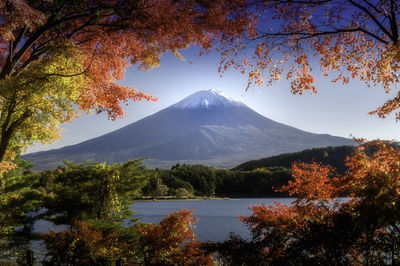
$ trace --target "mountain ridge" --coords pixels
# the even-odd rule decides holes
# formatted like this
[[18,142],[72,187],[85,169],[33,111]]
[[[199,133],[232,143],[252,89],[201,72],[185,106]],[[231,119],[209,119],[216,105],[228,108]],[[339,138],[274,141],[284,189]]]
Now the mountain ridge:
[[54,168],[64,160],[79,162],[86,160],[116,162],[143,157],[149,157],[144,163],[151,166],[169,166],[176,163],[202,163],[212,166],[230,167],[247,160],[274,155],[286,152],[292,152],[320,146],[336,146],[352,144],[352,140],[327,134],[320,134],[310,133],[272,120],[261,115],[242,103],[231,98],[228,98],[213,90],[197,92],[174,104],[162,110],[117,130],[83,142],[58,149],[24,155],[23,158],[36,163],[38,169]]

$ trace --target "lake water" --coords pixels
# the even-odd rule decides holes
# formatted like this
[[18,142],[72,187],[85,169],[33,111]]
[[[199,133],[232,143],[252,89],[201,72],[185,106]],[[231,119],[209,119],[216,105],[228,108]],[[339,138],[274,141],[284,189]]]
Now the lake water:
[[[141,217],[140,222],[155,223],[160,222],[163,217],[170,213],[185,209],[194,211],[194,216],[199,218],[199,221],[195,223],[194,231],[199,241],[222,241],[228,238],[230,232],[234,232],[245,238],[250,237],[250,233],[246,226],[238,220],[238,216],[247,216],[251,214],[249,207],[265,203],[267,206],[273,204],[274,201],[280,202],[284,204],[288,204],[294,200],[289,198],[240,198],[242,199],[219,200],[193,200],[171,201],[139,201],[134,203],[130,206],[133,211],[136,218]],[[67,226],[56,226],[49,222],[42,220],[35,222],[34,231],[38,233],[46,233],[50,230],[61,231],[67,229]],[[39,261],[42,260],[45,253],[44,245],[42,241],[31,241],[31,248],[35,253],[35,255]]]
[[245,224],[239,221],[238,216],[247,216],[251,214],[249,207],[263,203],[270,206],[275,201],[288,204],[294,199],[286,198],[240,198],[242,199],[218,200],[195,200],[173,201],[144,201],[136,202],[131,205],[135,217],[141,217],[141,222],[157,223],[168,214],[183,209],[194,210],[194,216],[200,219],[195,225],[194,231],[200,241],[220,241],[224,240],[228,237],[230,232],[234,232],[247,239],[251,235]]

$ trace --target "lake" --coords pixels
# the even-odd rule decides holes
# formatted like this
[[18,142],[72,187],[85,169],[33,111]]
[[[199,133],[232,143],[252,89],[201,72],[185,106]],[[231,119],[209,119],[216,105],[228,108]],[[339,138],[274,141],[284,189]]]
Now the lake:
[[141,222],[157,223],[169,213],[178,211],[182,209],[194,210],[194,216],[200,219],[195,225],[194,231],[200,241],[220,241],[224,240],[228,237],[230,232],[234,232],[245,238],[249,237],[250,233],[246,226],[238,220],[238,216],[242,215],[247,216],[251,214],[249,207],[263,203],[270,206],[275,201],[288,204],[294,200],[289,198],[240,198],[242,199],[219,200],[193,200],[171,201],[142,201],[136,202],[131,205],[135,217],[141,217]]
[[[239,198],[241,199],[219,200],[188,200],[174,201],[139,201],[134,203],[130,206],[134,213],[134,217],[141,217],[140,222],[157,223],[169,213],[178,211],[182,209],[194,210],[194,216],[200,219],[195,225],[194,231],[198,239],[203,242],[208,241],[222,241],[228,238],[230,232],[234,232],[244,238],[250,237],[250,233],[246,226],[238,220],[238,216],[244,215],[247,216],[251,214],[249,207],[262,204],[271,205],[275,201],[288,204],[294,200],[293,198]],[[48,221],[38,220],[34,226],[34,231],[38,233],[46,233],[50,230],[60,231],[67,229],[67,226],[56,226]],[[32,241],[30,246],[39,260],[43,259],[45,252],[43,241]]]

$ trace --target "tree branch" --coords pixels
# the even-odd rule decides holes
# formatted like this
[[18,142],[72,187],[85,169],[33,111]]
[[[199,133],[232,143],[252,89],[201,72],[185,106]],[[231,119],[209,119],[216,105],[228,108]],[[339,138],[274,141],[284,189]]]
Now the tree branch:
[[382,11],[378,10],[378,8],[367,0],[363,0],[367,5],[373,9],[378,13],[382,13]]
[[62,8],[48,20],[47,23],[38,28],[28,39],[14,56],[13,56],[11,61],[5,65],[0,74],[0,79],[4,79],[7,75],[11,75],[13,73],[14,69],[17,64],[25,54],[44,34],[44,33],[53,28],[66,22],[77,19],[87,17],[96,13],[97,9],[86,10],[75,16],[67,17],[62,18],[64,19],[55,20],[57,16],[62,9]]
[[25,34],[27,31],[28,27],[26,25],[21,32],[20,30],[20,32],[17,37],[14,41],[13,44],[14,42],[14,47],[18,47],[19,42],[22,40],[25,35]]
[[1,127],[2,133],[1,135],[3,136],[7,134],[7,130],[11,119],[11,116],[14,111],[14,101],[10,101],[9,105],[8,106],[7,115],[4,122],[3,123]]
[[28,110],[26,110],[18,119],[11,123],[10,127],[7,130],[7,131],[12,133],[15,129],[15,128],[19,126],[28,118],[32,115],[32,111]]
[[288,0],[286,1],[276,1],[279,3],[287,3],[302,4],[306,4],[317,5],[327,3],[332,1],[330,0],[325,0],[315,1],[311,0],[309,1],[293,0]]
[[4,68],[10,68],[14,59],[14,56],[16,48],[21,40],[24,36],[26,32],[28,27],[26,25],[19,33],[15,40],[13,41],[9,41],[9,50],[8,54]]
[[355,2],[353,1],[355,0],[348,0],[351,4],[363,11],[369,16],[382,31],[393,41],[393,36],[378,20],[367,8]]
[[20,66],[21,71],[27,68],[33,61],[37,60],[40,56],[41,54],[42,56],[43,52],[37,52],[39,53],[35,53],[30,56],[29,59],[24,62],[21,67]]
[[50,77],[56,76],[57,77],[73,77],[78,76],[84,74],[88,71],[88,68],[86,68],[86,69],[78,73],[70,74],[54,73],[50,73],[40,77],[35,78],[35,79],[30,81],[30,83],[37,82],[35,81],[41,80],[45,80]]
[[398,27],[396,19],[396,14],[395,12],[396,6],[395,6],[396,4],[394,0],[390,0],[390,17],[389,17],[391,29],[393,37],[393,40],[394,44],[397,44],[398,42],[399,35],[398,31]]
[[339,29],[332,31],[324,31],[312,33],[310,32],[299,32],[277,33],[265,33],[261,36],[256,37],[251,39],[251,40],[255,40],[265,38],[269,36],[294,36],[296,35],[303,36],[298,38],[299,40],[303,39],[307,39],[325,35],[331,35],[340,33],[355,32],[363,32],[363,33],[372,37],[385,44],[388,44],[389,42],[376,35],[375,34],[364,29],[360,27],[359,28],[345,29]]
[[[97,19],[111,16],[113,12],[102,12],[100,11],[115,10],[120,10],[126,13],[128,13],[126,9],[108,5],[105,6],[99,5],[94,6],[82,11],[72,12],[59,18],[60,15],[65,6],[65,5],[54,12],[44,25],[36,29],[36,30],[24,43],[17,53],[15,53],[16,45],[10,43],[9,47],[12,51],[9,53],[8,60],[0,73],[0,79],[4,78],[8,75],[14,74],[15,67],[32,46],[48,31],[57,27],[58,26],[71,21],[82,19],[88,19],[84,24],[64,36],[71,39],[75,34],[92,25],[99,25],[93,22]],[[99,26],[116,29],[127,29],[124,23],[120,24],[103,24]],[[16,43],[19,43],[25,34],[27,28],[25,28],[21,36]],[[19,69],[27,67],[32,60],[28,59],[28,63],[22,65]],[[137,7],[129,8],[129,13],[138,9]],[[42,45],[49,43],[46,39]],[[36,55],[34,59],[38,58]]]
[[15,66],[38,39],[47,31],[47,27],[41,27],[37,32],[28,39],[22,47],[15,55],[12,59],[10,63],[6,65],[0,74],[0,78],[3,79],[8,75],[11,75],[13,71]]

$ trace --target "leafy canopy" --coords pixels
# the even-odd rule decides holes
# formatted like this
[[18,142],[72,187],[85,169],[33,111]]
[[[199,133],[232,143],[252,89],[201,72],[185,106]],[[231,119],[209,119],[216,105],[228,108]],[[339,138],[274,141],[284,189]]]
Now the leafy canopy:
[[181,58],[178,50],[186,48],[192,45],[208,50],[214,47],[219,40],[244,34],[250,18],[244,6],[245,0],[191,1],[156,0],[142,1],[135,0],[89,1],[5,0],[0,3],[0,160],[13,157],[15,151],[25,147],[33,142],[49,142],[59,137],[58,124],[67,122],[78,115],[77,110],[101,112],[106,112],[111,120],[125,116],[121,104],[129,101],[156,100],[155,97],[145,94],[132,87],[120,85],[118,81],[123,79],[126,66],[137,65],[143,69],[148,70],[159,65],[162,54],[169,51]]
[[[333,82],[347,83],[352,79],[358,79],[369,85],[381,85],[387,93],[393,90],[398,94],[371,113],[383,117],[400,109],[400,93],[396,84],[399,80],[400,64],[399,28],[400,18],[400,6],[397,0],[379,0],[375,1],[357,0],[319,0],[305,1],[289,0],[285,1],[277,0],[256,0],[248,2],[257,17],[257,26],[249,29],[249,39],[233,43],[228,39],[226,43],[229,47],[223,50],[220,72],[231,66],[238,68],[244,73],[248,72],[249,84],[264,85],[270,85],[275,81],[285,78],[290,81],[292,92],[300,94],[305,92],[316,93],[314,64],[319,65],[322,74],[326,76],[333,75]],[[254,54],[243,58],[243,49],[255,46]],[[400,118],[399,112],[396,119]]]
[[43,214],[44,218],[57,224],[72,224],[74,220],[87,221],[112,224],[121,224],[123,220],[132,215],[129,205],[134,197],[146,183],[148,178],[149,172],[141,166],[141,160],[136,160],[120,164],[108,165],[104,163],[92,163],[84,165],[75,164],[67,162],[67,167],[58,169],[53,171],[45,171],[40,174],[40,178],[42,185],[46,190],[47,196],[44,200],[43,206],[47,211]]

